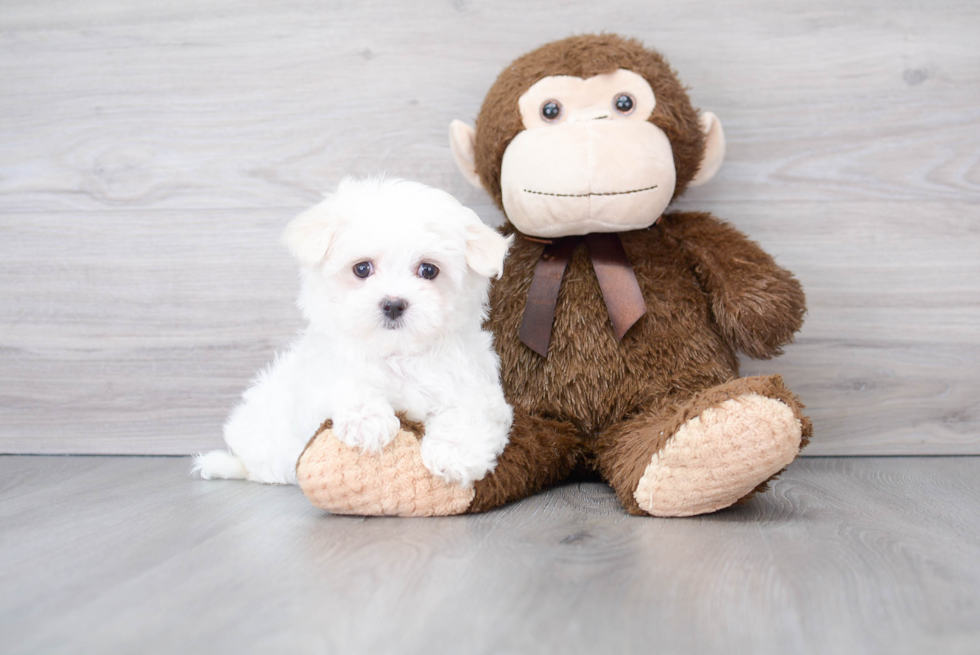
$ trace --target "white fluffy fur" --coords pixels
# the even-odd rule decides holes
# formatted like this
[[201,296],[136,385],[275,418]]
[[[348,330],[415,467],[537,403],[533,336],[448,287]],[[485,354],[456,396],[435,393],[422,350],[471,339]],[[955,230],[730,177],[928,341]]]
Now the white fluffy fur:
[[[480,327],[486,315],[489,277],[500,275],[509,242],[448,194],[417,183],[394,179],[345,180],[326,200],[291,221],[283,239],[302,265],[302,284],[298,304],[309,324],[292,347],[259,375],[224,425],[224,438],[231,452],[217,451],[196,457],[194,469],[206,478],[242,478],[269,483],[296,484],[295,464],[305,445],[325,419],[333,419],[335,435],[345,443],[367,450],[379,450],[391,441],[400,425],[394,413],[404,411],[410,419],[426,423],[421,449],[424,464],[434,475],[468,486],[492,470],[507,441],[513,413],[503,397],[491,335]],[[379,305],[385,297],[406,299],[409,307],[396,323],[386,318]],[[353,265],[370,260],[375,272],[364,280],[354,275]],[[441,271],[433,280],[417,275],[422,262],[434,263]]]

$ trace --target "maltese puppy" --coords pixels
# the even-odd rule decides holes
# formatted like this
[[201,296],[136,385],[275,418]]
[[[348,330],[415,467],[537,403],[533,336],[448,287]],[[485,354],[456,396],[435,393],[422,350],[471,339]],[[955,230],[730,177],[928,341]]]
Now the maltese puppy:
[[490,278],[499,276],[511,241],[481,222],[475,213],[444,192],[402,179],[347,179],[323,202],[295,218],[285,230],[283,240],[302,266],[302,284],[298,304],[308,324],[290,350],[272,363],[246,391],[224,426],[224,438],[231,452],[216,451],[196,457],[194,469],[204,478],[237,478],[269,483],[297,484],[295,465],[305,446],[325,419],[332,419],[334,435],[346,445],[378,452],[394,438],[400,425],[396,412],[426,425],[420,451],[424,465],[436,476],[467,487],[492,470],[508,439],[513,414],[500,387],[498,359],[492,347],[492,336],[483,330]]

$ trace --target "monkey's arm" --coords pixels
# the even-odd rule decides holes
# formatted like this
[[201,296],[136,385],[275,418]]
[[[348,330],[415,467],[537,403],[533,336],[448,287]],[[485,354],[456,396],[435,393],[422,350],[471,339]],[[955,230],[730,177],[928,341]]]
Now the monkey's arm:
[[767,359],[782,353],[781,346],[792,341],[794,333],[800,329],[806,309],[805,298],[801,285],[790,272],[777,265],[772,257],[738,230],[706,213],[676,213],[663,216],[659,224],[666,234],[674,238],[694,261],[694,272],[710,299],[712,311],[725,336],[737,349],[754,358]]

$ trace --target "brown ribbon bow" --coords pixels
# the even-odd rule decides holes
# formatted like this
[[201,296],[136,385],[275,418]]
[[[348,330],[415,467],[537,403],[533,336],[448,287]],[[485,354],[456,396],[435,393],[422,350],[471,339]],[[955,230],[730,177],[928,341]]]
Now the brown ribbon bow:
[[646,311],[643,295],[617,233],[592,233],[582,236],[563,237],[547,243],[536,266],[529,290],[519,335],[521,341],[541,356],[547,357],[559,290],[564,273],[574,251],[583,241],[586,245],[617,339],[621,340],[626,333]]

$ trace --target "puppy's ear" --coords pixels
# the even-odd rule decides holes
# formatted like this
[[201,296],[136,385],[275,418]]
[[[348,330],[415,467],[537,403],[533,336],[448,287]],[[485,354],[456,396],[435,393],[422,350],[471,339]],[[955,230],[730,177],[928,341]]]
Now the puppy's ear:
[[513,240],[514,236],[505,237],[495,230],[481,222],[474,214],[475,221],[467,225],[467,236],[466,261],[470,268],[481,276],[497,278],[502,274],[504,261],[508,250]]
[[292,220],[287,226],[282,237],[283,242],[298,261],[305,266],[314,267],[321,263],[325,258],[338,229],[340,221],[334,214],[329,206],[324,202],[304,212]]

